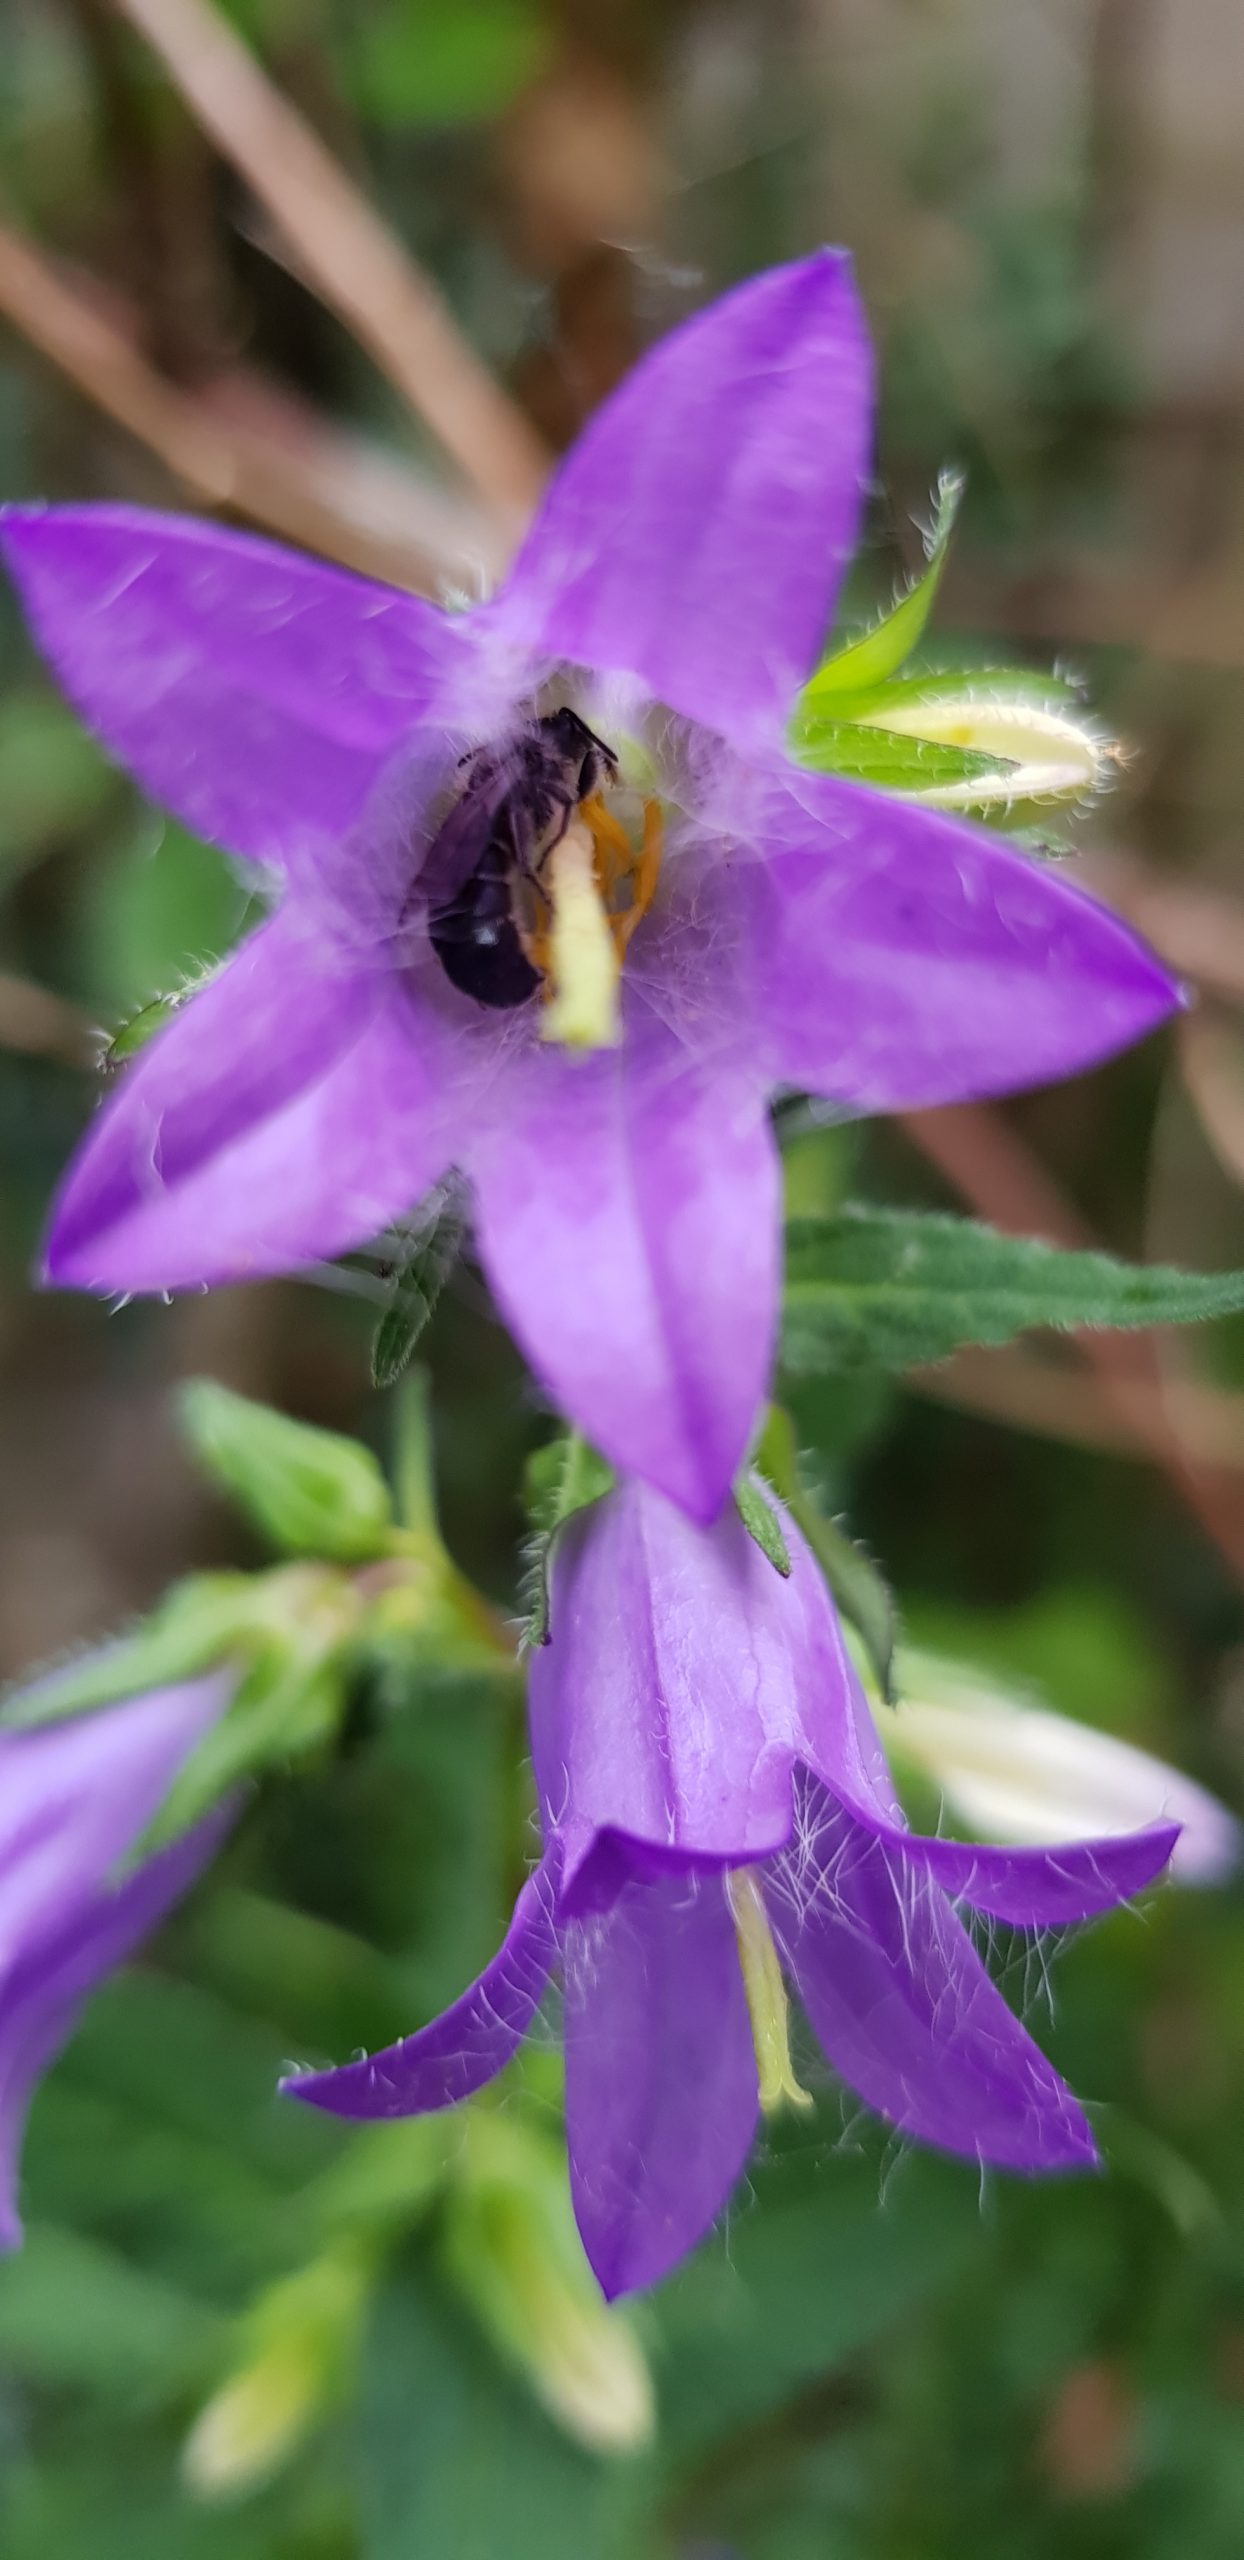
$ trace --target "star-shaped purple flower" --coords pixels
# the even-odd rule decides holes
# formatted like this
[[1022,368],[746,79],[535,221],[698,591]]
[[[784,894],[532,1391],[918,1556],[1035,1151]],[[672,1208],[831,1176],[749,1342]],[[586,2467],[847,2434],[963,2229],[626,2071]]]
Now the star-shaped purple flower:
[[748,282],[658,345],[595,416],[560,471],[500,593],[455,615],[220,528],[119,507],[9,510],[0,531],[39,640],[80,713],[150,794],[279,888],[280,907],[130,1068],[103,1108],[60,1193],[46,1255],[50,1279],[103,1292],[154,1292],[263,1276],[340,1254],[402,1217],[453,1161],[471,1176],[479,1248],[498,1302],[550,1396],[610,1458],[707,1520],[735,1474],[770,1373],[779,1282],[778,1165],[766,1107],[774,1088],[797,1087],[856,1114],[999,1093],[1081,1070],[1150,1029],[1176,1001],[1171,981],[1124,926],[1060,879],[964,822],[791,763],[785,733],[856,539],[869,456],[872,367],[846,258],[826,251]]
[[347,2116],[384,2118],[461,2101],[505,2065],[534,2018],[555,1961],[564,1979],[567,2126],[574,2204],[587,2253],[607,2294],[655,2282],[698,2240],[724,2205],[754,2142],[759,2099],[800,2098],[787,2048],[783,1973],[794,1980],[819,2044],[841,2080],[905,2136],[1028,2174],[1091,2167],[1097,2155],[1084,2113],[992,1984],[954,1904],[1021,1926],[1062,1925],[1110,1907],[1148,1883],[1169,1859],[1177,1824],[1052,1849],[980,1847],[907,1830],[824,1584],[791,1522],[783,1521],[793,1569],[784,1580],[754,1544],[731,1506],[707,1532],[634,1481],[614,1491],[562,1531],[553,1572],[551,1642],[531,1660],[529,1713],[545,1848],[494,1962],[441,2019],[374,2058],[286,2082],[292,2094]]
[[221,1810],[128,1873],[125,1861],[199,1739],[226,1709],[236,1682],[224,1673],[147,1694],[64,1722],[0,1733],[0,2251],[18,2246],[22,2234],[16,2203],[19,2152],[28,2108],[37,2081],[69,2038],[88,1995],[135,1949],[197,1876],[220,1839],[229,1811]]

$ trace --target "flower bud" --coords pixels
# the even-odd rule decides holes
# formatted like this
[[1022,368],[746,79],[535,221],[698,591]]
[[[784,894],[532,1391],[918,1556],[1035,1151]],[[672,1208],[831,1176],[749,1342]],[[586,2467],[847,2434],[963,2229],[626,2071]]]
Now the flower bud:
[[207,1380],[191,1381],[182,1391],[182,1418],[197,1457],[220,1485],[241,1505],[265,1536],[286,1552],[346,1563],[365,1563],[389,1552],[392,1535],[392,1506],[388,1487],[373,1453],[349,1438],[306,1425]]
[[1171,1875],[1181,1883],[1213,1883],[1238,1863],[1242,1833],[1233,1816],[1197,1783],[1137,1746],[1055,1712],[1042,1704],[1008,1693],[983,1672],[913,1650],[898,1657],[899,1708],[872,1705],[888,1754],[931,1776],[966,1827],[992,1840],[1035,1845],[1121,1833],[1164,1818],[1183,1825],[1171,1859]]
[[277,2471],[324,2410],[340,2397],[354,2363],[371,2276],[371,2257],[355,2246],[338,2243],[331,2251],[263,2294],[242,2323],[242,2355],[235,2370],[203,2409],[183,2449],[182,2470],[191,2492],[206,2501],[246,2496]]
[[569,2435],[596,2452],[621,2454],[637,2450],[649,2441],[655,2424],[652,2385],[646,2358],[625,2313],[606,2303],[583,2252],[573,2218],[563,2154],[547,2137],[510,2118],[476,2106],[464,2118],[465,2141],[457,2177],[446,2202],[444,2246],[447,2271],[502,2358],[522,2374],[552,2417]]

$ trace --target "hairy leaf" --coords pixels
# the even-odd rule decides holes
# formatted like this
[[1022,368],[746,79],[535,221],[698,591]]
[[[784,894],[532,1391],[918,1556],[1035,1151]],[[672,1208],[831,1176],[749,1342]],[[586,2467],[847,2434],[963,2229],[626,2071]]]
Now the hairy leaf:
[[963,1344],[1003,1344],[1029,1328],[1098,1329],[1192,1322],[1244,1309],[1244,1272],[1197,1275],[1162,1266],[1131,1266],[1100,1253],[1070,1252],[952,1216],[861,1207],[826,1218],[795,1221],[788,1230],[783,1358],[791,1370],[902,1368],[943,1360]]

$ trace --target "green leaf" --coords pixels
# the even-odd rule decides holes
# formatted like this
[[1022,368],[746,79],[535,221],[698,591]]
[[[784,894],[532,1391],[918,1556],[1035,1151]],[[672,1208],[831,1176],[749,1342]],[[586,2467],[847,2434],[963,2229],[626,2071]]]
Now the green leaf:
[[1159,1266],[1129,1266],[1101,1253],[1067,1252],[1041,1242],[1003,1235],[974,1222],[945,1215],[856,1207],[824,1219],[797,1221],[788,1229],[783,1358],[792,1371],[904,1368],[942,1360],[964,1344],[1003,1344],[1028,1328],[1103,1329],[1198,1321],[1244,1310],[1244,1272],[1199,1275]]
[[859,692],[892,676],[919,643],[934,605],[965,484],[961,472],[945,471],[938,482],[933,525],[927,541],[927,564],[921,576],[874,627],[830,654],[815,671],[799,698],[795,719],[800,725],[810,711],[829,706],[839,695]]
[[210,2369],[224,2331],[214,2313],[152,2276],[139,2271],[104,2246],[59,2228],[35,2226],[28,2233],[22,2251],[6,2262],[0,2292],[0,2356],[7,2374],[33,2382],[83,2390],[125,2407],[138,2403],[160,2403],[174,2397]]
[[378,2297],[363,2366],[360,2464],[362,2560],[548,2560],[626,2560],[654,2545],[635,2528],[649,2499],[646,2465],[595,2459],[568,2440],[503,2366],[426,2252],[415,2250]]
[[371,1349],[371,1375],[376,1388],[388,1389],[401,1377],[432,1316],[446,1281],[460,1253],[465,1229],[465,1213],[460,1199],[445,1187],[431,1207],[430,1220],[410,1255],[394,1274],[391,1300],[376,1328]]
[[287,1552],[352,1563],[371,1561],[389,1551],[393,1523],[391,1497],[379,1464],[371,1452],[350,1438],[307,1425],[202,1378],[191,1382],[181,1390],[181,1417],[198,1459],[274,1544]]
[[752,2164],[748,2209],[733,2213],[728,2231],[702,2247],[656,2297],[665,2344],[658,2377],[667,2451],[710,2454],[737,2428],[753,2423],[912,2315],[923,2298],[957,2274],[983,2246],[978,2188],[971,2172],[915,2155],[882,2200],[876,2158],[834,2156],[829,2122],[823,2113],[776,2160]]
[[745,1471],[736,1481],[733,1491],[736,1508],[749,1535],[782,1578],[789,1578],[792,1569],[790,1554],[777,1516],[762,1492],[754,1476]]
[[77,834],[93,820],[117,790],[116,777],[79,720],[59,698],[43,686],[30,685],[9,692],[0,703],[0,862],[10,878],[57,844]]
[[550,39],[532,0],[418,0],[386,0],[386,5],[368,12],[358,26],[353,63],[354,83],[363,113],[384,125],[450,124],[487,118],[501,113],[539,70]]
[[531,1580],[527,1638],[533,1645],[549,1642],[549,1575],[554,1544],[560,1528],[579,1511],[588,1507],[611,1489],[615,1480],[607,1463],[579,1434],[572,1432],[557,1438],[532,1454],[525,1471],[524,1496],[532,1534],[530,1558]]

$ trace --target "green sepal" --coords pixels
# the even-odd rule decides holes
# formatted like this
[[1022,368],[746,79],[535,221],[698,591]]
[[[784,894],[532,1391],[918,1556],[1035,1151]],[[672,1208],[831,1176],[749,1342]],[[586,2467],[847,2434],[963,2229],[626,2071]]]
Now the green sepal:
[[832,774],[905,796],[964,782],[991,783],[1004,790],[1007,775],[1017,769],[1011,762],[977,751],[932,741],[843,718],[809,718],[798,734],[798,759],[802,765],[819,774]]
[[792,1568],[790,1553],[777,1516],[753,1475],[746,1470],[734,1481],[733,1496],[738,1513],[748,1534],[776,1571],[784,1578],[789,1578]]
[[528,1459],[524,1480],[524,1498],[530,1528],[528,1605],[525,1635],[528,1643],[543,1645],[550,1640],[550,1568],[557,1534],[569,1519],[611,1491],[616,1479],[610,1466],[580,1434],[571,1431],[542,1446]]
[[96,1647],[36,1679],[33,1687],[25,1682],[0,1701],[0,1730],[29,1730],[108,1707],[132,1696],[190,1679],[219,1666],[243,1646],[255,1620],[256,1577],[238,1573],[191,1576],[173,1587],[143,1624],[112,1642]]
[[206,1379],[197,1379],[180,1390],[181,1418],[195,1453],[206,1470],[277,1547],[287,1553],[347,1563],[367,1563],[391,1552],[393,1536],[392,1500],[383,1473],[371,1452],[350,1438],[302,1423]]
[[769,1409],[756,1453],[755,1465],[783,1502],[816,1560],[841,1616],[856,1630],[884,1701],[893,1704],[894,1657],[898,1636],[898,1609],[887,1581],[872,1557],[827,1513],[804,1482],[790,1418],[781,1407]]
[[314,2225],[328,2234],[350,2229],[375,2232],[381,2239],[395,2238],[415,2228],[435,2203],[448,2178],[460,2144],[459,2119],[440,2114],[370,2124],[358,2129],[338,2159],[314,2182],[304,2201]]
[[908,714],[925,704],[938,705],[948,700],[966,699],[1000,707],[1019,705],[1038,709],[1063,710],[1076,707],[1082,701],[1082,688],[1076,682],[1053,671],[1008,666],[968,665],[917,669],[826,703],[824,716],[844,721],[877,720],[883,725],[886,712]]
[[245,1780],[273,1768],[284,1770],[325,1750],[337,1736],[347,1703],[346,1666],[339,1652],[315,1653],[310,1646],[283,1654],[275,1648],[251,1666],[225,1714],[203,1736],[175,1778],[161,1806],[136,1843],[131,1857],[136,1864],[190,1830],[225,1796]]
[[377,1323],[371,1347],[371,1380],[378,1389],[388,1389],[400,1378],[434,1313],[442,1290],[461,1251],[466,1220],[460,1199],[447,1185],[429,1209],[428,1222],[406,1259],[394,1272],[390,1302]]
[[831,706],[842,694],[855,694],[891,678],[920,642],[935,601],[965,485],[963,474],[950,469],[942,473],[936,490],[934,520],[926,542],[927,564],[920,576],[873,627],[831,652],[811,676],[798,699],[795,716],[797,728],[814,711]]
[[894,1661],[898,1632],[898,1615],[893,1593],[875,1560],[841,1525],[805,1498],[797,1514],[799,1525],[818,1562],[841,1616],[857,1631],[884,1703],[894,1704]]
[[223,963],[211,962],[191,975],[177,988],[150,1000],[128,1015],[107,1040],[102,1049],[100,1063],[105,1072],[121,1066],[147,1046],[189,999],[198,993],[218,975]]
[[1121,1329],[1210,1319],[1244,1310],[1244,1271],[1200,1275],[1160,1266],[1130,1266],[1101,1253],[1068,1252],[1042,1242],[1004,1235],[975,1222],[944,1214],[886,1210],[860,1206],[824,1218],[796,1220],[788,1228],[782,1354],[786,1367],[796,1373],[904,1368],[940,1361],[967,1344],[1003,1345],[1028,1328]]

